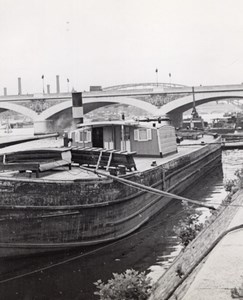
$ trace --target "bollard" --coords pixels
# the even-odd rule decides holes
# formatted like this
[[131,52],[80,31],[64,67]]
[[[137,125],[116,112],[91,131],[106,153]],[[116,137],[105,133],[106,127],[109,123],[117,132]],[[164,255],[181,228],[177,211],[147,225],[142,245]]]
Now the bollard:
[[109,170],[110,175],[117,176],[117,168],[115,167],[110,167]]
[[126,167],[123,165],[118,165],[118,170],[120,175],[125,175],[126,173]]
[[68,137],[68,132],[66,131],[64,131],[63,137],[64,147],[69,147],[69,142],[73,141],[72,140],[72,139]]

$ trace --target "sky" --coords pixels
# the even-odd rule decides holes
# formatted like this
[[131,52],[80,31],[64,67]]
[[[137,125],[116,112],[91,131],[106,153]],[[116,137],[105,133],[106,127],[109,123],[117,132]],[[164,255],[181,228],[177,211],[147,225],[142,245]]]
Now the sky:
[[41,93],[44,85],[50,84],[52,93],[56,90],[56,75],[60,76],[61,91],[66,92],[73,88],[78,91],[88,90],[91,85],[99,85],[105,87],[123,84],[153,82],[157,81],[155,69],[158,69],[158,82],[169,82],[191,86],[203,85],[238,84],[243,83],[243,0],[237,0],[57,0],[0,0],[0,95],[3,95],[3,88],[7,86],[8,94],[18,94],[17,78],[21,76],[23,93]]

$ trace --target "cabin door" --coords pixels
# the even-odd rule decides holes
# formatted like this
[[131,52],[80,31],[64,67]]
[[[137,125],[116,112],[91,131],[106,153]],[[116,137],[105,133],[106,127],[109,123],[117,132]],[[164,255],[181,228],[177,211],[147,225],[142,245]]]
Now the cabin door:
[[125,140],[125,150],[129,152],[131,152],[131,147],[130,138],[129,140]]
[[93,128],[92,129],[92,146],[95,147],[102,148],[104,147],[103,142],[103,128],[101,127],[95,127]]
[[131,150],[130,133],[130,128],[128,127],[124,127],[123,129],[122,127],[122,132],[121,149],[122,151],[126,151],[130,152]]

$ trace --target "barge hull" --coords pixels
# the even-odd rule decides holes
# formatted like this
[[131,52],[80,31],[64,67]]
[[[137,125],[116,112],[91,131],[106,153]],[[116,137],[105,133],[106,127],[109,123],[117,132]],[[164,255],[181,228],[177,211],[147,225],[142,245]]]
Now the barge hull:
[[[88,246],[109,242],[119,239],[135,231],[167,205],[173,199],[166,197],[160,196],[139,190],[131,186],[126,186],[122,183],[109,180],[98,180],[83,182],[78,181],[72,182],[45,182],[40,179],[26,180],[0,178],[0,257],[8,257],[43,253]],[[140,173],[124,175],[126,179],[169,192],[179,194],[221,162],[221,148],[217,145],[208,144],[191,153],[169,161],[163,164]]]

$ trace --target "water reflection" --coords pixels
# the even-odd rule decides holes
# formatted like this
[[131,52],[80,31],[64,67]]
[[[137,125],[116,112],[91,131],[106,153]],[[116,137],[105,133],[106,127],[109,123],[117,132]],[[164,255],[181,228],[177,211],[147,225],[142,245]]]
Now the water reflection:
[[[15,277],[25,273],[31,274],[0,283],[0,291],[1,299],[70,299],[89,300],[98,299],[93,294],[95,288],[93,283],[99,279],[106,281],[110,278],[114,272],[120,273],[129,268],[133,268],[139,271],[147,271],[154,280],[161,276],[169,266],[181,248],[173,230],[173,228],[186,216],[181,203],[175,200],[164,210],[151,221],[133,235],[109,245],[104,245],[99,249],[89,248],[86,253],[77,252],[63,253],[50,256],[35,257],[23,259],[5,260],[0,260],[0,281]],[[234,172],[241,167],[243,161],[242,150],[235,151],[225,151],[223,154],[223,170],[220,166],[182,194],[186,197],[203,201],[217,205],[225,198],[226,194],[223,185],[224,178],[228,179],[234,177]],[[206,218],[209,212],[206,208],[199,208],[203,212],[202,218]],[[52,268],[40,270],[46,267]]]

